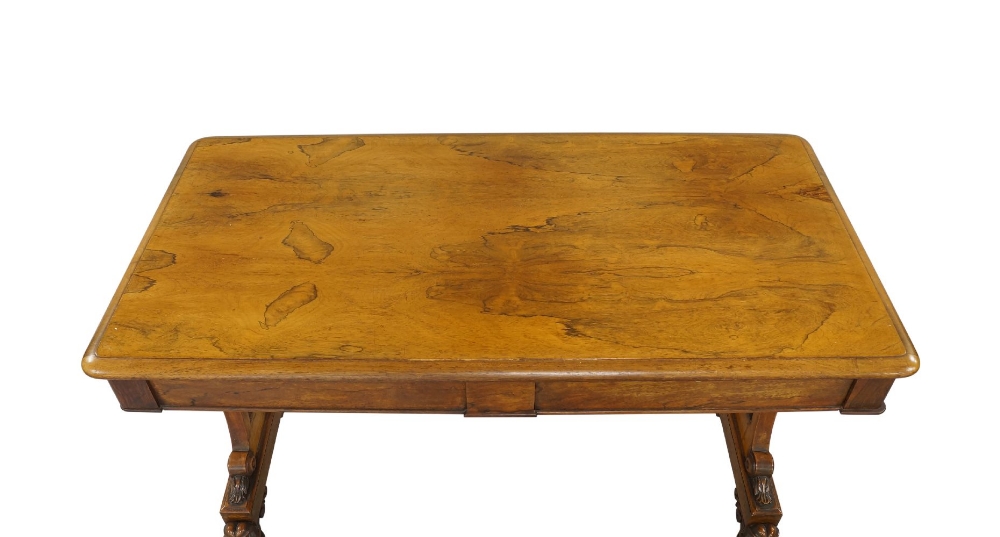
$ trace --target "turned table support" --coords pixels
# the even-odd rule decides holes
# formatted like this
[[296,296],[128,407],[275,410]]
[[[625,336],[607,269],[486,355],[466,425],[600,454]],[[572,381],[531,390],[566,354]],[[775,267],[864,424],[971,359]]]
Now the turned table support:
[[232,450],[228,462],[229,477],[220,513],[225,523],[224,537],[265,537],[259,526],[259,520],[264,514],[264,501],[266,494],[266,481],[279,423],[282,413],[278,412],[224,412],[227,421],[232,442]]
[[782,514],[772,477],[774,466],[773,458],[769,452],[770,437],[776,413],[771,412],[720,414],[736,484],[737,520],[741,525],[738,537],[778,537],[777,525]]

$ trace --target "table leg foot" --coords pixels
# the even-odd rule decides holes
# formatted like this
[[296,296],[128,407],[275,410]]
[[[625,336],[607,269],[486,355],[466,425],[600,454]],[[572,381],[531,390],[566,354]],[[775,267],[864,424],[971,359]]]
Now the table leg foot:
[[220,513],[225,523],[224,537],[265,537],[259,525],[259,519],[263,516],[265,499],[267,491],[266,482],[281,413],[265,412],[225,412],[233,447],[228,463],[229,477]]
[[231,522],[226,524],[224,530],[224,537],[264,537],[264,535],[260,528],[259,524],[252,522],[247,522]]
[[777,525],[782,514],[772,476],[774,468],[774,462],[769,450],[771,432],[776,413],[772,412],[747,414],[720,414],[736,483],[737,521],[742,525],[737,537],[778,537]]
[[754,525],[746,526],[741,529],[737,537],[779,537],[779,532],[777,526],[773,524],[756,524]]

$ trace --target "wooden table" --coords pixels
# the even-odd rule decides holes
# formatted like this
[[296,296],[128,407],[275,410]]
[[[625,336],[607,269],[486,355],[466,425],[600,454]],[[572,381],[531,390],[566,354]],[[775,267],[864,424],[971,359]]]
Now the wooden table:
[[834,410],[854,414],[878,414],[893,380],[917,372],[918,357],[809,145],[800,137],[785,135],[524,134],[520,135],[417,135],[206,138],[189,148],[82,362],[87,375],[108,380],[124,410],[198,409],[224,411],[231,436],[230,475],[221,509],[226,536],[259,536],[269,462],[280,417],[284,411],[447,412],[476,416],[528,416],[564,413],[713,412],[721,417],[736,484],[740,536],[775,536],[781,511],[771,475],[770,434],[777,411]]

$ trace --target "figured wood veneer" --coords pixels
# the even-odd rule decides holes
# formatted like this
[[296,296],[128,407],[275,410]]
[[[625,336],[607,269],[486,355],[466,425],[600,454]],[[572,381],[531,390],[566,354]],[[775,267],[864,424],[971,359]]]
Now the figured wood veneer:
[[274,381],[151,381],[150,385],[166,409],[203,409],[226,408],[249,410],[277,410],[364,412],[417,412],[464,413],[468,415],[516,415],[624,412],[743,412],[755,409],[780,410],[827,410],[840,408],[852,384],[851,380],[832,379],[828,380],[728,381],[572,381],[518,382],[354,382],[286,380]]
[[436,135],[210,138],[192,145],[83,363],[88,374],[106,379],[379,379],[389,372],[413,380],[452,375],[453,380],[531,380],[537,375],[595,379],[626,375],[631,380],[777,378],[898,378],[916,370],[916,356],[808,145],[798,137],[779,135],[545,135]]
[[147,381],[141,380],[111,380],[109,383],[123,410],[130,411],[157,412],[161,410],[159,403],[156,399]]
[[475,416],[533,416],[546,413],[717,412],[721,417],[733,470],[741,537],[777,537],[781,511],[773,481],[774,461],[769,447],[776,411],[837,409],[850,414],[880,414],[893,380],[916,372],[918,357],[809,144],[789,135],[523,134],[515,135],[395,135],[208,138],[192,143],[82,361],[86,374],[109,380],[123,410],[195,409],[224,411],[232,443],[222,512],[226,537],[260,537],[267,477],[279,421],[284,411],[389,412],[449,412]]

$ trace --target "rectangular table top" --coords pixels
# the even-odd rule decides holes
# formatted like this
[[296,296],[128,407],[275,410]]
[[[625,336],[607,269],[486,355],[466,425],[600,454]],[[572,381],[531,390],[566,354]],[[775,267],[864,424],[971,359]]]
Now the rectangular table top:
[[783,135],[557,134],[393,135],[209,138],[196,141],[187,153],[84,358],[84,370],[94,377],[114,379],[300,378],[305,379],[487,379],[548,378],[585,379],[896,378],[916,372],[917,356],[809,145],[799,137]]

